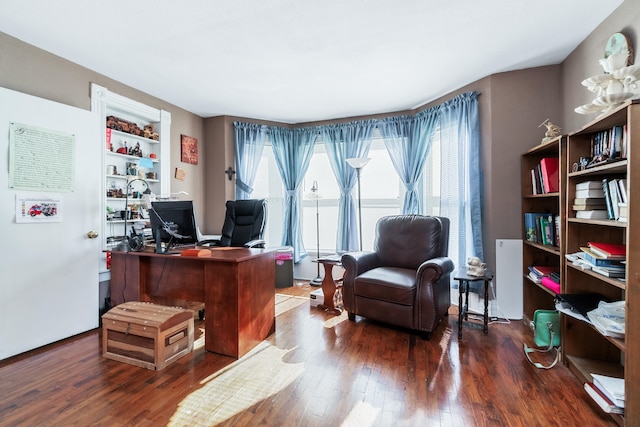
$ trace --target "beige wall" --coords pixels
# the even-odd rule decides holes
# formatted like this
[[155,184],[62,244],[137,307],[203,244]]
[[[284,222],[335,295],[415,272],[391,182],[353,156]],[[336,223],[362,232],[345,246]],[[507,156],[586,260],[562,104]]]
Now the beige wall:
[[[87,110],[91,110],[90,88],[92,82],[105,87],[111,91],[159,109],[165,110],[171,113],[171,158],[170,167],[171,175],[170,188],[171,192],[185,191],[190,194],[181,198],[193,199],[196,207],[198,218],[204,217],[204,176],[205,166],[204,162],[205,152],[203,119],[178,107],[122,84],[109,78],[20,41],[12,37],[0,32],[0,86],[13,90]],[[198,166],[180,162],[180,134],[198,138],[200,159]],[[176,166],[186,170],[186,177],[183,182],[174,178]]]
[[625,0],[623,4],[613,13],[566,58],[562,65],[562,87],[564,98],[563,110],[564,116],[564,131],[568,133],[576,131],[594,119],[597,115],[583,115],[575,113],[574,109],[579,106],[590,103],[594,98],[594,94],[581,84],[584,79],[596,75],[603,74],[603,70],[598,61],[604,56],[604,50],[608,39],[613,33],[622,32],[627,36],[635,53],[634,57],[635,63],[639,63],[637,53],[640,49],[639,41],[640,29],[640,2],[636,0]]
[[[483,230],[486,262],[494,268],[495,238],[521,238],[520,191],[520,154],[540,142],[545,131],[537,126],[548,117],[561,126],[564,133],[576,130],[595,117],[578,115],[573,109],[592,100],[594,96],[579,83],[588,77],[602,72],[597,60],[602,57],[607,38],[614,32],[623,31],[630,37],[635,50],[640,29],[640,11],[635,0],[626,0],[621,7],[603,22],[562,64],[493,75],[472,83],[428,104],[424,108],[446,101],[461,93],[475,90],[481,93],[479,100],[481,127],[481,161],[484,177]],[[233,121],[252,121],[269,124],[273,123],[235,117],[218,117],[203,119],[184,110],[0,33],[0,86],[90,110],[90,83],[95,82],[115,92],[172,113],[171,140],[171,171],[180,166],[188,173],[185,181],[171,180],[171,191],[187,191],[196,204],[203,233],[219,233],[223,218],[225,201],[234,198],[234,185],[223,172],[230,166],[235,169],[233,151]],[[180,137],[182,133],[199,139],[200,165],[180,163]],[[383,116],[379,115],[344,119],[348,120]],[[405,114],[407,111],[386,114]],[[319,124],[305,123],[296,126]]]

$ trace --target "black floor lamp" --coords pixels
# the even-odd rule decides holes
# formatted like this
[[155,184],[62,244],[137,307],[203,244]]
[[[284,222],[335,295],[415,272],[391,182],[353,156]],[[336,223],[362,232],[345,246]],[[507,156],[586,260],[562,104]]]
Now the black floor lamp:
[[364,158],[349,158],[345,160],[352,168],[356,169],[357,174],[358,196],[358,204],[359,222],[358,220],[359,228],[359,250],[362,250],[363,246],[362,241],[362,217],[361,196],[360,179],[361,169],[367,165],[371,158],[362,157]]
[[[313,181],[313,184],[311,189],[311,193],[308,195],[310,199],[315,199],[316,207],[316,225],[317,243],[316,247],[317,251],[317,256],[316,261],[320,258],[320,244],[319,240],[320,236],[319,229],[319,199],[321,196],[318,192],[318,188],[317,181]],[[311,285],[320,286],[322,283],[322,278],[320,275],[320,263],[316,262],[317,266],[317,274],[316,278],[312,279],[310,282]]]

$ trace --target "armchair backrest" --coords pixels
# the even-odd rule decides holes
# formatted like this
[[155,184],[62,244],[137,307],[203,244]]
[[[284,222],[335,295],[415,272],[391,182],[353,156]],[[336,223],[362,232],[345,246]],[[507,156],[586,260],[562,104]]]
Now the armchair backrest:
[[220,246],[229,246],[240,247],[253,240],[263,239],[264,230],[267,218],[267,201],[263,199],[247,199],[247,200],[226,201],[226,213],[221,235],[220,242]]
[[433,216],[411,215],[394,215],[380,218],[377,223],[374,250],[377,254],[381,265],[385,266],[416,269],[425,261],[438,257],[448,256],[449,224],[449,218]]

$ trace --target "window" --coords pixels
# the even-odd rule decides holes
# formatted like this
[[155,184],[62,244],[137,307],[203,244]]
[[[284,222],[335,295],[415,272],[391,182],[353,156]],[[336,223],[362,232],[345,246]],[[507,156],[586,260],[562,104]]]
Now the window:
[[[314,147],[314,153],[304,179],[300,187],[301,215],[301,226],[305,248],[309,255],[315,256],[318,246],[321,253],[335,253],[339,197],[340,193],[324,146],[320,136]],[[369,154],[371,160],[361,171],[363,249],[369,250],[373,249],[375,224],[381,216],[400,214],[404,199],[405,188],[395,170],[379,132],[375,130]],[[285,206],[284,190],[270,144],[267,140],[256,177],[252,198],[266,198],[269,204],[269,215],[265,238],[269,246],[277,246],[281,244],[281,238]],[[423,193],[425,205],[424,210],[425,215],[437,215],[439,211],[440,177],[440,155],[439,138],[435,139],[431,149],[419,191]],[[317,201],[311,197],[311,191],[314,181],[317,182],[319,198]],[[358,205],[358,188],[357,183],[352,190],[357,213]]]

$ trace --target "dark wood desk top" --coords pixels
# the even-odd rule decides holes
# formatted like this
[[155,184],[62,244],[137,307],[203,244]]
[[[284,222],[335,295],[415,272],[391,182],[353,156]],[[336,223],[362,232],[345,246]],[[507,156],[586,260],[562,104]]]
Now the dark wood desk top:
[[127,252],[113,251],[113,254],[119,254],[143,257],[175,257],[197,259],[205,262],[209,261],[224,262],[240,262],[264,255],[272,253],[275,255],[276,249],[262,249],[238,247],[216,247],[210,248],[200,247],[197,249],[202,249],[210,251],[212,255],[206,256],[181,256],[180,252],[164,254],[157,254],[154,252],[148,252],[144,251],[138,252]]

